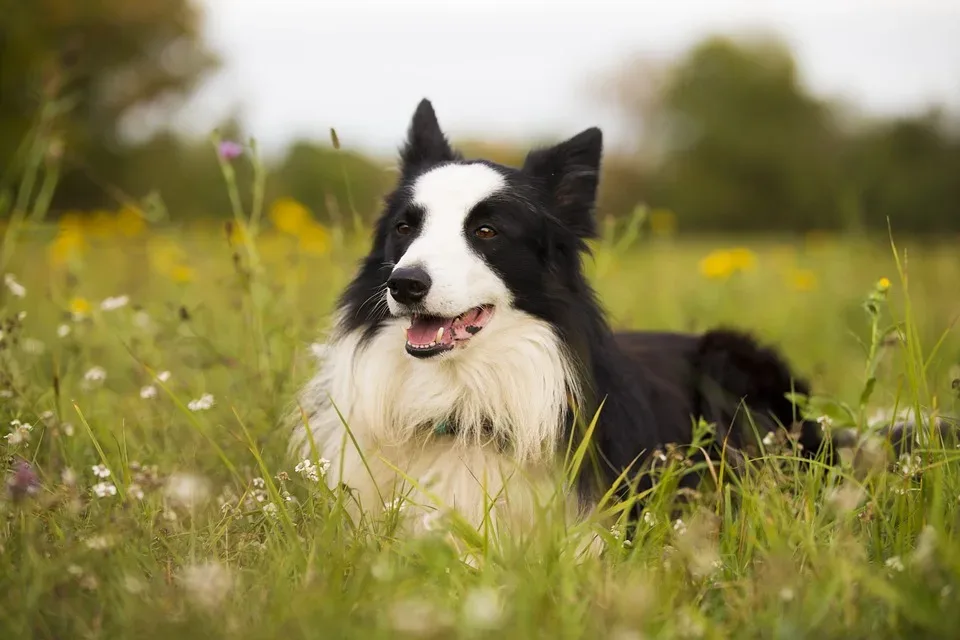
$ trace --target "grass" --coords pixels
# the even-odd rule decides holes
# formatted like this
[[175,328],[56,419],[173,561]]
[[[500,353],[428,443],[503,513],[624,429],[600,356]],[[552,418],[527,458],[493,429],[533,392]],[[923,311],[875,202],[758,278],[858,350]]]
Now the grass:
[[[240,243],[211,226],[140,229],[128,237],[100,229],[77,230],[88,250],[60,265],[47,258],[56,229],[39,221],[20,230],[3,261],[16,280],[3,289],[0,353],[0,420],[21,436],[0,441],[10,486],[0,505],[0,638],[336,637],[655,638],[952,637],[960,624],[960,547],[957,543],[960,452],[931,445],[893,467],[816,466],[802,474],[788,444],[772,443],[743,479],[699,492],[679,521],[669,517],[669,480],[678,463],[672,459],[636,537],[625,543],[623,530],[598,529],[607,545],[604,557],[572,562],[563,526],[545,524],[529,538],[492,541],[455,528],[420,541],[394,537],[395,517],[351,523],[338,499],[283,456],[288,434],[281,423],[297,388],[311,372],[310,344],[321,336],[335,298],[366,246],[366,237],[334,230],[323,250],[305,250],[295,237],[265,229],[260,238]],[[587,266],[616,327],[698,330],[719,323],[749,328],[778,345],[815,386],[819,410],[863,426],[872,411],[899,405],[956,414],[960,340],[955,330],[960,264],[953,249],[845,239],[798,242],[742,239],[748,259],[730,278],[705,279],[699,261],[721,241],[621,242],[625,232],[609,230]],[[466,563],[451,541],[475,553]],[[875,288],[880,277],[891,279],[889,293]],[[893,324],[901,327],[892,340],[880,339]]]

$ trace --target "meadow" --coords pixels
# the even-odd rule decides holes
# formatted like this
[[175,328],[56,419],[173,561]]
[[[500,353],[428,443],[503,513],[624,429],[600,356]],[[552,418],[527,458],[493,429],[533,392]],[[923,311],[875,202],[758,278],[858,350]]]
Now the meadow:
[[[448,637],[649,639],[654,638],[954,637],[960,622],[960,451],[932,443],[889,465],[876,457],[801,471],[788,442],[771,441],[741,482],[725,479],[695,495],[679,520],[669,516],[670,463],[633,540],[620,528],[594,527],[606,547],[602,557],[573,561],[566,527],[546,524],[528,538],[501,539],[438,522],[435,536],[411,541],[393,536],[395,517],[351,523],[339,497],[324,489],[322,462],[288,459],[283,421],[298,386],[310,375],[335,298],[368,245],[366,229],[324,227],[294,201],[268,204],[262,219],[240,215],[225,223],[151,224],[135,210],[66,215],[56,224],[15,217],[4,229],[0,378],[5,494],[0,504],[0,638],[341,638]],[[868,429],[897,409],[958,415],[960,375],[960,260],[955,243],[813,235],[780,239],[677,238],[663,212],[608,223],[586,266],[616,327],[697,330],[718,324],[748,328],[779,347],[815,387],[810,409],[832,424]]]

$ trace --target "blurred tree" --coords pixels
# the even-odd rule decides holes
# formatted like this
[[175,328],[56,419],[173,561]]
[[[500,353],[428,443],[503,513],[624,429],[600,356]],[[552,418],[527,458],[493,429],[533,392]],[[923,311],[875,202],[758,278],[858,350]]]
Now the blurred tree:
[[124,121],[146,107],[185,96],[218,62],[200,40],[200,14],[190,0],[0,0],[0,175],[11,175],[22,160],[17,147],[33,125],[43,103],[59,99],[64,107],[54,127],[68,156],[60,191],[61,197],[80,207],[90,205],[102,198],[101,187],[82,176],[88,167],[95,166],[103,179],[112,180],[123,163],[121,131]]

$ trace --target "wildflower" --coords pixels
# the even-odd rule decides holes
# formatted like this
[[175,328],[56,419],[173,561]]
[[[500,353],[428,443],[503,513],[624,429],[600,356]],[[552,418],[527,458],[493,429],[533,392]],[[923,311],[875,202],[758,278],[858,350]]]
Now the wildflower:
[[188,404],[188,409],[195,412],[206,410],[209,410],[215,403],[214,397],[210,394],[203,394],[199,399],[191,400]]
[[656,525],[657,521],[656,516],[652,512],[648,511],[644,511],[643,516],[643,520],[645,524],[652,528]]
[[143,500],[145,495],[143,489],[138,484],[134,483],[129,486],[127,491],[130,496],[138,500]]
[[501,596],[495,589],[488,587],[471,590],[466,596],[463,606],[463,612],[465,620],[468,626],[479,630],[489,630],[498,627],[502,621],[504,608]]
[[94,485],[91,489],[97,498],[103,498],[109,496],[113,496],[117,494],[116,486],[111,482],[101,482]]
[[795,290],[801,292],[806,292],[813,291],[817,286],[817,278],[814,272],[808,269],[791,269],[788,275],[788,280],[791,287]]
[[330,245],[330,234],[324,226],[318,223],[312,221],[301,229],[298,234],[299,240],[299,248],[303,253],[320,256],[324,255],[328,252]]
[[157,374],[157,379],[161,382],[166,382],[170,379],[171,373],[168,371],[161,371],[161,372]]
[[95,476],[102,479],[109,477],[111,475],[111,471],[103,464],[99,464],[92,467],[92,470]]
[[902,572],[904,569],[904,564],[899,556],[892,556],[885,561],[885,566],[889,569],[895,571]]
[[784,602],[788,602],[792,601],[795,597],[795,593],[793,589],[789,587],[783,587],[779,592],[780,599]]
[[258,478],[254,478],[252,482],[254,487],[260,489],[264,489],[265,487],[265,480],[260,477],[256,477]]
[[310,211],[300,203],[291,198],[281,198],[273,203],[269,212],[269,216],[275,227],[282,232],[294,236],[299,236],[312,222],[312,217]]
[[739,271],[748,271],[754,269],[756,262],[756,258],[753,252],[743,247],[730,250],[717,250],[710,253],[701,260],[699,265],[701,274],[710,279],[725,279]]
[[209,498],[210,490],[208,481],[201,476],[188,473],[177,473],[168,478],[165,488],[165,496],[174,503],[189,510],[193,509],[201,505]]
[[682,519],[678,519],[674,521],[673,527],[674,531],[682,535],[682,534],[686,532],[686,526]]
[[122,296],[109,297],[103,300],[100,305],[101,310],[108,311],[116,310],[126,306],[129,302],[129,296],[125,295],[120,295]]
[[269,502],[262,507],[263,512],[270,517],[275,518],[278,516],[278,508],[276,504],[272,502]]
[[906,477],[917,475],[921,472],[922,461],[919,455],[910,456],[909,454],[905,453],[900,456],[898,464],[901,473]]
[[170,271],[169,276],[174,282],[181,283],[187,283],[193,281],[195,278],[195,272],[193,268],[185,265],[175,265]]
[[69,487],[76,486],[77,476],[75,471],[68,467],[64,469],[61,473],[61,482],[65,485]]
[[17,297],[22,298],[26,295],[26,288],[18,282],[13,274],[7,273],[4,277],[5,284],[12,294]]
[[330,465],[330,461],[322,457],[316,466],[310,459],[305,459],[295,467],[295,472],[299,473],[308,479],[314,482],[319,482],[325,475]]
[[226,140],[221,142],[218,147],[218,155],[223,159],[229,161],[233,160],[243,154],[244,150],[242,145],[233,141]]
[[33,426],[28,423],[23,423],[16,419],[11,421],[11,432],[5,436],[6,439],[10,445],[18,445],[24,442],[28,442]]
[[766,434],[762,440],[763,445],[766,447],[772,447],[775,443],[775,433],[771,431]]
[[70,326],[65,324],[61,324],[57,329],[57,333],[58,337],[63,338],[67,337],[71,332]]
[[88,548],[98,550],[104,550],[109,548],[114,545],[115,540],[113,537],[105,535],[99,535],[86,539],[85,543]]
[[156,397],[158,393],[156,387],[152,385],[148,385],[141,388],[140,393],[140,397],[143,399],[152,399]]
[[141,234],[146,226],[146,222],[142,213],[138,208],[130,206],[125,206],[116,214],[116,222],[117,230],[123,235],[127,237],[135,237]]
[[84,375],[84,380],[89,383],[99,383],[104,381],[107,376],[106,370],[99,366],[94,366],[87,371]]
[[889,279],[885,277],[883,277],[877,282],[876,286],[877,290],[881,292],[885,292],[889,290],[891,283]]
[[13,473],[8,480],[7,487],[14,501],[19,501],[25,497],[34,495],[39,492],[40,486],[39,479],[29,462],[25,460],[20,460],[16,465]]
[[75,321],[83,318],[88,315],[91,309],[91,305],[85,298],[79,297],[74,297],[69,304],[69,308]]
[[197,565],[191,565],[183,568],[178,577],[183,587],[196,603],[204,608],[210,609],[218,607],[225,599],[233,587],[233,578],[229,569],[217,562],[212,561]]
[[61,426],[65,435],[69,437],[73,437],[75,430],[72,423],[67,422],[63,422]]

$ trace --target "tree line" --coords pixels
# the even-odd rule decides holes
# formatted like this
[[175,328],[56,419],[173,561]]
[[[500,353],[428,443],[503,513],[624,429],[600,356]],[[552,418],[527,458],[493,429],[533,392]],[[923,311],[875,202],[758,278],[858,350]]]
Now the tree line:
[[[898,233],[935,234],[960,230],[960,122],[955,115],[933,107],[924,113],[892,118],[870,118],[811,94],[804,85],[791,50],[775,38],[739,39],[709,37],[667,64],[637,59],[619,68],[596,98],[616,104],[634,132],[632,150],[607,156],[601,181],[600,214],[614,218],[629,215],[639,204],[671,212],[680,232],[800,232],[812,230],[885,233],[889,221]],[[57,167],[58,185],[50,203],[50,216],[138,204],[174,221],[230,216],[231,207],[215,153],[208,139],[188,139],[163,129],[143,141],[124,134],[131,120],[186,98],[219,64],[200,37],[199,14],[189,0],[104,0],[93,5],[62,0],[35,0],[29,3],[6,2],[0,30],[0,197],[11,202],[31,161]],[[368,221],[377,214],[382,196],[392,183],[391,158],[372,158],[325,140],[297,140],[266,167],[266,198],[291,197],[305,204],[320,222],[337,225],[355,217]],[[467,155],[481,155],[510,164],[519,164],[531,141],[495,145],[456,140]],[[246,136],[237,122],[224,122],[221,134],[241,142]],[[251,164],[241,157],[234,163],[240,183],[251,179]],[[37,130],[43,132],[43,154],[25,142]]]

